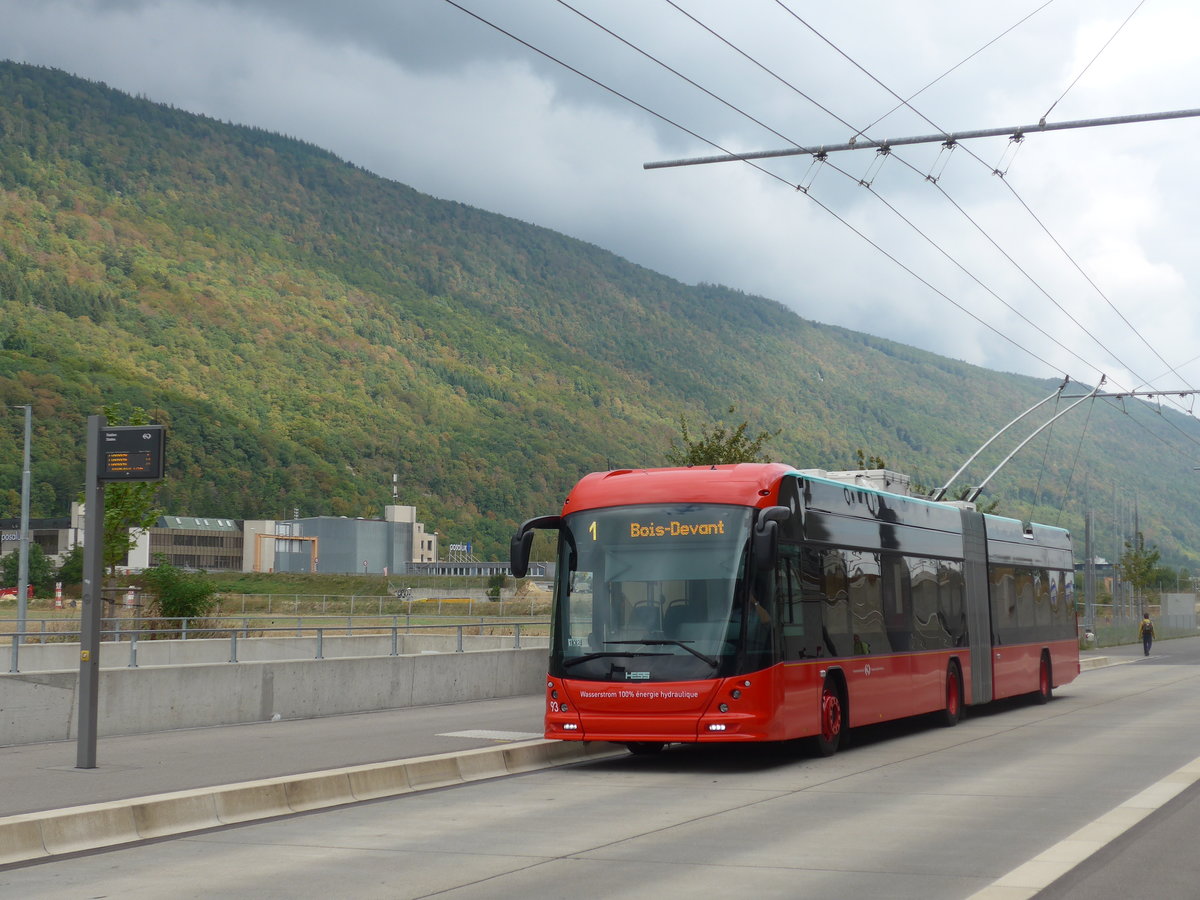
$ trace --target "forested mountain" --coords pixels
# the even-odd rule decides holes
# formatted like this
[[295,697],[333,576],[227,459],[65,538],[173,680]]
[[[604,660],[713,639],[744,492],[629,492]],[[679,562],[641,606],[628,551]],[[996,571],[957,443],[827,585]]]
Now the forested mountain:
[[[393,472],[399,475],[400,496],[446,543],[472,541],[482,555],[501,559],[516,521],[557,509],[573,480],[592,469],[661,464],[683,414],[695,427],[722,418],[731,404],[756,430],[780,430],[769,446],[772,456],[803,468],[853,468],[859,448],[934,486],[942,481],[995,430],[1054,389],[1055,383],[988,371],[875,337],[805,321],[776,302],[716,286],[687,286],[553,231],[425,195],[357,168],[314,146],[256,129],[233,126],[132,97],[55,70],[0,62],[0,405],[34,403],[33,516],[63,515],[82,489],[85,418],[109,404],[143,408],[168,428],[168,470],[159,501],[170,514],[259,518],[317,515],[377,516],[391,499]],[[1137,493],[1142,531],[1173,560],[1195,559],[1200,543],[1200,494],[1189,480],[1200,428],[1187,416],[1097,404],[1091,413],[1076,413],[1023,452],[992,484],[1006,514],[1063,524],[1081,535],[1084,490],[1096,510],[1101,554],[1115,555],[1114,519]],[[0,517],[17,515],[20,481],[20,418],[12,412],[0,421]],[[979,480],[1013,446],[1012,441],[965,476]]]

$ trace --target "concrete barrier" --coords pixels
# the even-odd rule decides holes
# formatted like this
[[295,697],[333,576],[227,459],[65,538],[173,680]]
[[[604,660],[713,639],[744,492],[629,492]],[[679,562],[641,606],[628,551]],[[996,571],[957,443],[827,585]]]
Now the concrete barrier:
[[287,803],[286,782],[283,778],[265,781],[252,782],[223,787],[214,793],[214,804],[220,824],[232,824],[290,813]]
[[287,781],[285,791],[288,805],[292,811],[298,812],[324,808],[330,806],[352,802],[356,799],[353,793],[349,776],[345,770],[338,770]]
[[47,855],[56,855],[92,849],[98,846],[105,846],[131,842],[139,839],[131,804],[122,802],[111,802],[78,807],[72,816],[47,815],[41,822],[42,839]]
[[142,839],[161,837],[218,826],[221,824],[211,790],[195,790],[174,794],[151,797],[131,805],[136,832]]
[[49,855],[42,840],[41,822],[38,817],[31,815],[9,817],[0,821],[0,865],[40,858]]
[[0,818],[0,865],[21,862],[67,853],[99,849],[137,841],[401,794],[575,762],[588,758],[624,754],[620,745],[537,740],[529,742],[271,779],[171,793],[4,818]]
[[[546,666],[546,649],[531,648],[417,655],[104,669],[99,678],[98,736],[146,733],[183,728],[268,721],[274,718],[306,718],[532,694],[542,691]],[[0,674],[0,746],[74,739],[77,727],[77,671],[36,673]]]
[[357,800],[368,800],[397,795],[413,790],[408,778],[407,765],[393,763],[385,763],[356,767],[349,772],[351,790]]
[[[229,662],[235,643],[228,637],[160,640],[139,640],[134,648],[129,641],[103,641],[100,646],[100,666],[103,670],[136,667],[192,665]],[[312,635],[301,637],[239,637],[236,642],[237,662],[317,659],[318,639]],[[22,674],[77,669],[79,662],[79,643],[26,643],[19,648],[19,669]],[[329,628],[321,640],[322,658],[357,658],[392,655],[392,638],[390,634],[337,635],[335,628]],[[415,633],[396,635],[397,655],[411,655],[434,652],[456,652],[459,643],[457,634]],[[514,649],[514,638],[510,635],[477,635],[468,632],[461,637],[463,651]],[[520,644],[525,648],[548,648],[549,639],[545,635],[523,635]],[[12,647],[0,644],[0,658],[7,660]]]
[[443,754],[410,761],[406,767],[409,783],[413,790],[420,790],[446,786],[460,782],[461,777],[454,754]]

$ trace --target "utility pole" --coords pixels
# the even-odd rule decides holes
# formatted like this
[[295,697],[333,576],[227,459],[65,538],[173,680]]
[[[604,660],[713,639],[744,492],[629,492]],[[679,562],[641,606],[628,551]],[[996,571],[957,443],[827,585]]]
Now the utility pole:
[[1114,624],[1124,618],[1118,618],[1118,607],[1121,589],[1119,562],[1122,556],[1121,545],[1123,528],[1119,512],[1118,486],[1114,484],[1113,493],[1113,517],[1114,539],[1113,574],[1112,609]]
[[1085,605],[1085,627],[1094,634],[1095,630],[1095,564],[1092,534],[1093,513],[1089,505],[1085,512],[1084,520],[1085,532],[1085,558],[1084,581]]
[[[1140,522],[1138,500],[1138,496],[1135,490],[1133,501],[1133,547],[1140,555],[1144,549],[1144,541],[1140,532]],[[1130,608],[1131,616],[1136,622],[1141,617],[1143,603],[1141,592],[1135,584],[1131,589],[1131,604]]]

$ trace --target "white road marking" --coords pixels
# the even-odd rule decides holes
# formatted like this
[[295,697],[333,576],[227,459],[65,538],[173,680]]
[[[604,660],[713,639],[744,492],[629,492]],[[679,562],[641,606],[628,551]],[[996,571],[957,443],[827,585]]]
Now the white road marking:
[[973,895],[967,900],[1027,900],[1096,853],[1195,783],[1200,780],[1200,756],[1041,853],[1033,859],[1014,869]]
[[457,732],[438,734],[442,737],[454,737],[474,739],[482,739],[502,741],[520,741],[541,738],[545,735],[541,733],[535,733],[493,730],[467,730]]

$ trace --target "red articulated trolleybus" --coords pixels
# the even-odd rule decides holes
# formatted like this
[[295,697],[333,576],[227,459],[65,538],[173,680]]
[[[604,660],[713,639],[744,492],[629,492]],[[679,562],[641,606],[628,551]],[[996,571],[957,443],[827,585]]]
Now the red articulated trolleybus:
[[668,743],[778,741],[812,736],[821,754],[834,754],[848,728],[933,712],[953,726],[966,706],[1029,693],[1042,702],[1080,673],[1070,533],[856,484],[776,463],[613,471],[589,474],[573,488],[560,514],[527,520],[512,540],[512,571],[518,578],[526,574],[534,529],[556,529],[559,537],[544,735],[553,739],[624,742],[635,753],[656,753]]

